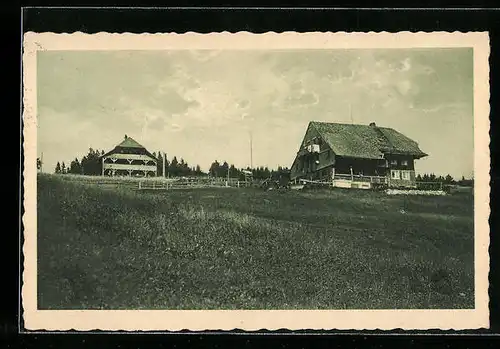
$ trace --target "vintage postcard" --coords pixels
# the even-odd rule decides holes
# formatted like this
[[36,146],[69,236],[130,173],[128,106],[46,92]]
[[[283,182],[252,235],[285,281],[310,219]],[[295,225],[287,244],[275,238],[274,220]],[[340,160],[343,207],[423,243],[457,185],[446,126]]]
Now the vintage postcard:
[[276,33],[256,34],[244,33],[86,34],[25,33],[24,40],[23,73],[24,88],[23,141],[24,157],[24,228],[22,296],[23,317],[27,330],[153,330],[157,331],[260,330],[468,329],[489,328],[488,291],[489,255],[489,38],[487,32],[383,33]]

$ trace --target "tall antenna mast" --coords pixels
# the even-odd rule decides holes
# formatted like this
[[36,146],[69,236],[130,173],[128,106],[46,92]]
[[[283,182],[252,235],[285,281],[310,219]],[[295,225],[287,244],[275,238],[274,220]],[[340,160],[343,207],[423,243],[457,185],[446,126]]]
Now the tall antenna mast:
[[250,131],[250,168],[253,169],[253,148],[252,135],[252,131]]

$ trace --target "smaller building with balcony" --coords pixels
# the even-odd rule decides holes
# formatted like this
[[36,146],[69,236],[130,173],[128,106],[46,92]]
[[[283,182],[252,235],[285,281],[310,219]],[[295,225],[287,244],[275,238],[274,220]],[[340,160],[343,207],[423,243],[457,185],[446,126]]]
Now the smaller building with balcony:
[[147,177],[157,176],[157,159],[144,147],[132,138],[125,135],[124,140],[113,149],[101,156],[102,168],[102,175],[111,176]]

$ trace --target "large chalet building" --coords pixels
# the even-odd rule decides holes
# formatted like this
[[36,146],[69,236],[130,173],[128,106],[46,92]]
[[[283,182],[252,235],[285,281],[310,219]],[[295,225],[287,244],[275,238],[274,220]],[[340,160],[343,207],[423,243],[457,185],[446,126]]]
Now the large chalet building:
[[317,122],[309,122],[309,124],[304,137],[291,168],[291,176],[292,180],[332,181],[334,186],[343,187],[370,188],[376,184],[382,184],[392,187],[416,187],[416,181],[414,161],[428,155],[421,150],[416,142],[391,128],[380,127],[373,123],[366,125]]
[[122,176],[145,177],[157,176],[157,159],[144,147],[132,138],[125,135],[124,140],[115,147],[115,148],[101,156],[102,168],[102,175],[113,176]]

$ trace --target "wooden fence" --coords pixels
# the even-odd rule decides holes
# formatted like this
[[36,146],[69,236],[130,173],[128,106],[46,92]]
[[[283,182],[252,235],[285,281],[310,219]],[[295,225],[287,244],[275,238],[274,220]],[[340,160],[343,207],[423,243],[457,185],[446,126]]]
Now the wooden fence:
[[[74,181],[96,185],[128,187],[143,190],[159,190],[182,189],[194,188],[225,187],[261,187],[264,180],[240,180],[237,178],[213,177],[204,176],[202,177],[178,177],[174,178],[152,177],[147,178],[96,176],[90,176],[66,174],[57,176],[63,180]],[[456,185],[447,184],[442,182],[416,181],[416,188],[420,190],[441,190],[453,192],[473,192],[473,187],[464,187]],[[343,180],[357,182],[369,182],[373,184],[387,184],[387,178],[378,176],[367,176],[344,174],[335,174],[335,180]],[[312,184],[329,185],[333,184],[331,180],[295,180],[296,184],[308,182]]]
[[444,191],[450,193],[474,193],[474,186],[464,186],[460,185],[441,182],[431,182],[417,181],[417,189],[424,190],[437,190]]
[[371,176],[357,175],[343,174],[339,174],[335,173],[334,180],[347,180],[355,182],[365,182],[381,184],[386,184],[387,182],[387,177],[381,176]]
[[256,181],[242,181],[237,178],[207,177],[192,177],[188,178],[172,178],[174,179],[139,181],[138,184],[138,190],[167,190],[180,189],[203,188],[212,188],[217,187],[221,188],[226,187],[234,187],[238,188],[243,187],[249,187],[258,185]]
[[418,190],[443,190],[444,187],[443,182],[435,182],[421,181],[417,181],[416,184]]

